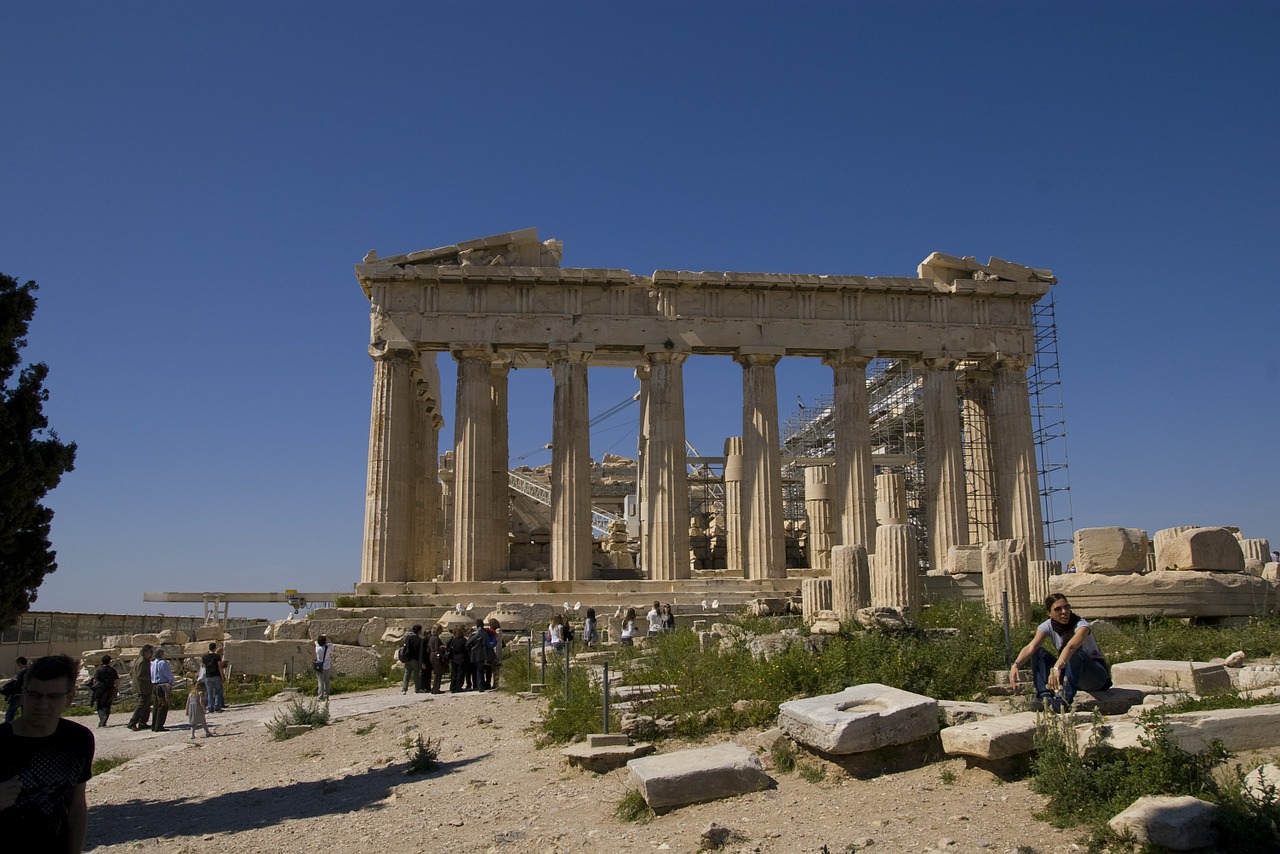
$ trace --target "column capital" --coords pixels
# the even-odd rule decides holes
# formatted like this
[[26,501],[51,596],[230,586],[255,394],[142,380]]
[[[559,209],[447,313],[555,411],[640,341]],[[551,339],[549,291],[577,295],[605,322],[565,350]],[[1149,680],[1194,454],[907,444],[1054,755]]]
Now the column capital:
[[555,362],[566,361],[585,364],[593,355],[595,346],[577,343],[552,343],[548,349],[547,358],[549,364]]
[[487,362],[492,360],[494,352],[493,348],[490,344],[477,342],[450,342],[449,347],[451,354],[455,360],[460,361],[467,359],[482,360]]
[[669,349],[661,345],[647,345],[644,350],[642,358],[646,367],[659,364],[680,365],[689,357],[690,353],[687,349]]
[[929,370],[946,371],[955,371],[961,360],[957,357],[949,354],[941,354],[925,353],[917,360],[913,360],[916,364],[924,367]]
[[1003,372],[1005,373],[1019,371],[1025,373],[1034,363],[1034,357],[1022,354],[1016,355],[1001,355],[996,358],[994,365],[996,372]]
[[369,345],[368,350],[369,355],[375,362],[386,361],[405,361],[406,363],[414,357],[414,351],[406,348],[393,348],[385,344],[381,345]]
[[741,347],[733,356],[735,362],[745,367],[758,366],[775,366],[785,354],[775,349],[755,347]]
[[984,366],[967,366],[957,369],[957,377],[962,383],[980,388],[987,388],[993,383],[994,374],[991,368]]
[[834,368],[839,367],[865,367],[876,358],[876,352],[854,348],[846,348],[841,350],[831,351],[822,357],[822,361],[826,366]]

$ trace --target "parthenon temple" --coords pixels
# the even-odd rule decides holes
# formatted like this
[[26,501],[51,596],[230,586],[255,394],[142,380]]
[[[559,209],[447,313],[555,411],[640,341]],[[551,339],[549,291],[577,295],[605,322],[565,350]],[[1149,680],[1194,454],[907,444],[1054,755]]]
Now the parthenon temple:
[[[730,358],[741,367],[742,433],[727,440],[722,479],[725,576],[761,585],[787,578],[781,445],[775,368],[782,358],[818,359],[832,371],[832,455],[805,478],[807,503],[830,517],[809,520],[811,536],[831,545],[858,545],[875,552],[878,524],[899,523],[891,480],[881,485],[877,513],[877,461],[868,402],[868,365],[880,358],[902,359],[919,374],[924,438],[922,538],[936,570],[957,548],[993,540],[1021,540],[1028,560],[1043,561],[1045,549],[1028,374],[1036,353],[1033,306],[1057,281],[1049,272],[992,258],[988,263],[933,252],[910,277],[657,270],[647,277],[626,270],[561,267],[562,243],[525,230],[387,258],[371,250],[354,271],[371,305],[370,357],[375,361],[360,591],[423,583],[499,583],[506,577],[511,519],[508,378],[512,368],[550,369],[553,385],[548,582],[559,592],[595,580],[588,365],[632,368],[639,385],[640,423],[636,472],[638,577],[647,582],[686,583],[699,577],[690,560],[690,476],[683,371],[690,358]],[[444,352],[457,361],[456,403],[451,445],[441,449],[440,378],[436,360]]]

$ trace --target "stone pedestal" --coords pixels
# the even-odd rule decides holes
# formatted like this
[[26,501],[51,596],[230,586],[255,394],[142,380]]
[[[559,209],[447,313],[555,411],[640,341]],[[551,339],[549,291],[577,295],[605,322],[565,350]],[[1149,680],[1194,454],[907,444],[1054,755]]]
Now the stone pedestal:
[[823,361],[832,368],[834,376],[833,400],[835,440],[835,461],[832,479],[839,543],[845,545],[861,544],[869,549],[873,544],[876,524],[874,474],[871,456],[871,444],[866,381],[866,369],[872,357],[849,350],[843,350],[829,356]]
[[833,543],[832,504],[831,485],[829,481],[831,466],[809,466],[804,469],[805,477],[805,506],[808,523],[807,549],[808,563],[811,568],[828,568],[830,564],[830,553]]
[[966,507],[964,462],[956,377],[953,359],[931,359],[925,361],[923,389],[925,440],[925,504],[929,542],[930,568],[942,571],[948,551],[952,546],[967,544],[969,523]]
[[853,620],[857,610],[871,606],[870,576],[867,550],[862,544],[834,546],[832,550],[831,581],[832,585],[831,608],[842,623]]
[[876,516],[879,525],[905,525],[908,519],[905,480],[904,474],[896,472],[879,473],[875,478]]
[[644,495],[644,516],[647,520],[648,536],[645,566],[651,580],[676,580],[690,577],[690,551],[687,468],[688,457],[685,445],[685,420],[682,366],[685,354],[663,350],[646,350],[644,358],[649,369],[646,455]]
[[589,446],[587,364],[592,349],[570,345],[550,349],[549,358],[554,385],[551,493],[552,536],[551,565],[552,581],[571,581],[591,578],[592,531],[591,526],[591,464]]
[[370,347],[375,366],[368,461],[366,500],[361,577],[363,583],[409,581],[414,552],[412,540],[415,464],[414,445],[415,401],[410,369],[413,354],[407,350],[380,350]]
[[921,586],[915,539],[909,526],[905,524],[882,525],[877,528],[875,550],[870,560],[871,608],[892,608],[912,614],[919,614]]
[[743,462],[742,449],[743,441],[741,437],[728,437],[723,445],[726,458],[724,470],[725,508],[726,569],[746,575],[745,552],[743,533],[743,513],[742,494]]
[[996,442],[997,500],[1002,538],[1025,540],[1027,557],[1032,560],[1044,560],[1044,545],[1038,474],[1027,378],[1030,359],[1006,359],[997,364],[993,386],[994,412],[992,427]]
[[1010,625],[1018,625],[1029,621],[1031,615],[1026,542],[1018,539],[1008,539],[983,543],[983,578],[984,602],[989,613],[998,621],[1002,618],[1005,597],[1007,593]]
[[777,410],[775,366],[782,355],[772,352],[758,352],[742,350],[734,358],[743,367],[743,469],[744,537],[747,577],[754,579],[786,578],[783,520],[780,439]]
[[814,623],[820,611],[832,610],[832,580],[828,578],[806,578],[801,581],[801,605],[804,624],[809,627]]

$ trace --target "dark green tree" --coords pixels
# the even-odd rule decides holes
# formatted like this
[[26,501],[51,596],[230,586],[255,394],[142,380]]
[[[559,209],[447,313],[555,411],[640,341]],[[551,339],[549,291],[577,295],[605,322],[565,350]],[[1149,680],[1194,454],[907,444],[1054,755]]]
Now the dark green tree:
[[53,511],[40,504],[46,493],[57,486],[63,474],[74,469],[75,443],[63,443],[49,427],[42,406],[49,396],[44,384],[49,369],[42,362],[19,369],[20,355],[36,305],[34,280],[21,285],[8,275],[0,274],[0,627],[9,625],[28,610],[45,575],[56,569],[56,553],[52,550],[49,535]]

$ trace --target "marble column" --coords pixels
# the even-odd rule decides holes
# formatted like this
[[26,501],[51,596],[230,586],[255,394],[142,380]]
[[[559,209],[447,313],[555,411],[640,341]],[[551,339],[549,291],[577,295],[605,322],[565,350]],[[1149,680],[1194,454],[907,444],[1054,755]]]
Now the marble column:
[[1029,600],[1032,607],[1043,603],[1052,591],[1054,577],[1061,574],[1061,562],[1054,560],[1028,561],[1028,582]]
[[511,366],[510,355],[500,354],[490,365],[491,415],[492,432],[491,451],[491,512],[493,537],[491,541],[493,552],[488,561],[497,572],[507,572],[510,562],[510,514],[508,386],[508,377]]
[[871,599],[870,573],[867,549],[861,544],[833,546],[831,559],[832,609],[842,624],[853,620],[858,609],[869,607]]
[[1026,560],[1043,560],[1045,556],[1038,472],[1027,376],[1030,359],[1002,359],[997,364],[994,378],[992,431],[996,441],[997,501],[1001,539],[1019,539],[1026,542]]
[[444,421],[435,408],[436,401],[428,397],[421,397],[416,401],[414,430],[415,452],[414,515],[414,555],[411,581],[431,581],[441,572],[440,513],[441,486],[437,468],[439,453],[439,431]]
[[943,570],[950,547],[968,544],[968,517],[965,500],[965,484],[960,413],[954,359],[927,359],[924,366],[923,393],[925,443],[925,504],[931,569]]
[[966,498],[969,515],[969,543],[978,543],[996,539],[999,535],[996,496],[995,469],[992,452],[993,445],[990,420],[992,412],[992,371],[980,368],[964,368],[959,374],[962,406],[963,442],[966,477]]
[[489,581],[493,576],[492,518],[492,406],[490,382],[490,364],[494,353],[487,345],[454,345],[452,352],[457,362],[457,381],[455,410],[453,581]]
[[650,546],[650,515],[647,508],[648,498],[647,491],[652,478],[649,467],[650,405],[650,368],[643,364],[635,369],[634,377],[639,381],[639,417],[636,482],[637,486],[637,511],[639,515],[639,567],[645,577],[652,577],[651,568],[652,564]]
[[910,526],[905,524],[882,524],[877,528],[875,550],[870,566],[871,608],[886,607],[918,615],[921,597],[921,585],[915,538]]
[[644,358],[649,370],[647,416],[648,420],[645,510],[649,525],[647,568],[649,580],[675,580],[690,578],[690,554],[688,488],[688,456],[686,448],[684,395],[682,366],[687,354],[658,349],[646,350]]
[[1031,603],[1026,542],[1015,538],[987,542],[982,545],[983,563],[983,585],[984,603],[990,615],[997,620],[1002,619],[1006,594],[1008,601],[1010,624],[1015,626],[1029,621],[1031,616]]
[[876,503],[875,507],[876,517],[879,525],[899,525],[908,523],[907,502],[905,476],[902,472],[884,472],[874,477]]
[[808,525],[808,560],[810,568],[826,569],[830,567],[830,556],[833,540],[832,488],[829,482],[831,466],[825,465],[804,467],[805,485],[805,506]]
[[743,514],[742,491],[743,469],[743,441],[741,437],[728,437],[724,444],[725,463],[724,468],[726,551],[726,569],[746,574],[745,549],[743,535]]
[[874,545],[874,533],[876,527],[874,473],[871,455],[871,442],[866,381],[866,369],[872,357],[847,350],[828,355],[823,362],[832,368],[834,377],[833,398],[835,444],[834,489],[835,511],[839,520],[837,532],[839,543],[845,545],[861,544],[870,550]]
[[392,349],[382,350],[370,346],[369,351],[375,365],[369,441],[365,518],[362,556],[361,583],[404,582],[410,579],[413,556],[414,446],[414,391],[410,371],[414,354],[408,350]]
[[782,355],[775,352],[754,352],[743,350],[734,359],[743,367],[743,465],[744,541],[747,577],[754,579],[786,578],[781,467],[780,435],[777,408],[775,368]]
[[552,346],[548,356],[554,383],[551,489],[552,537],[551,548],[551,573],[553,581],[571,581],[590,578],[592,569],[591,464],[589,442],[589,412],[587,364],[592,352],[591,348],[574,345]]
[[812,626],[816,620],[820,611],[833,609],[832,600],[832,578],[805,578],[801,580],[801,608],[803,625]]
[[[448,451],[440,456],[438,471],[440,486],[440,500],[439,511],[441,520],[440,555],[440,565],[439,574],[445,575],[445,580],[455,580],[453,554],[455,507],[454,451]],[[449,568],[446,573],[445,566]]]

